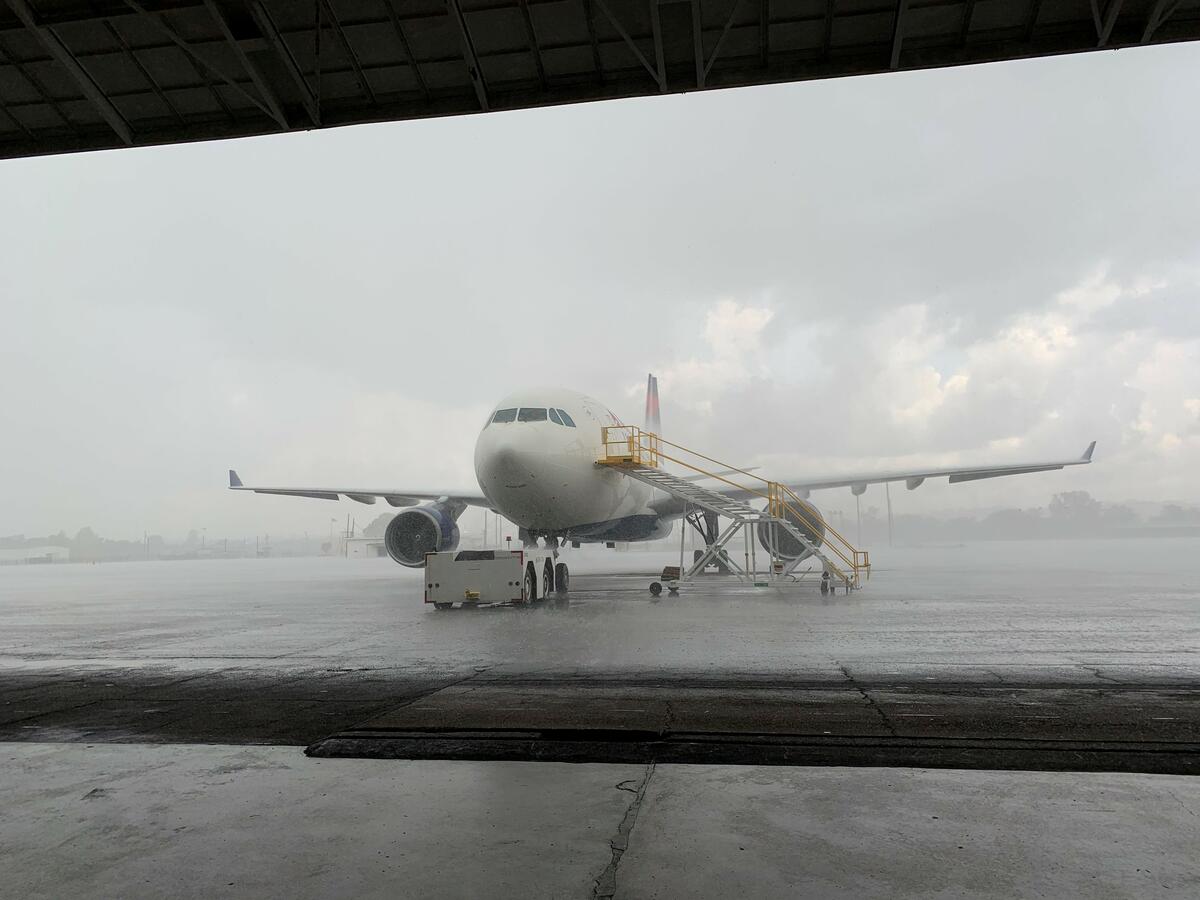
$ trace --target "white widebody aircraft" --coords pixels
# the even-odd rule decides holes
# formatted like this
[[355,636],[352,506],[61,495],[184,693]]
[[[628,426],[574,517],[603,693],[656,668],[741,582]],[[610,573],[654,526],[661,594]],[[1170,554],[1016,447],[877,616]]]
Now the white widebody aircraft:
[[[562,389],[536,389],[509,394],[494,407],[475,443],[474,460],[478,489],[302,487],[269,487],[245,485],[234,470],[228,472],[232,490],[333,500],[345,497],[368,505],[381,498],[393,507],[410,507],[394,517],[386,530],[385,546],[393,560],[408,567],[423,567],[427,553],[454,550],[459,542],[458,518],[469,505],[494,510],[519,527],[522,540],[529,546],[541,538],[549,545],[643,541],[666,537],[685,512],[685,503],[677,497],[596,462],[604,455],[602,427],[622,425],[619,419],[600,402],[584,394]],[[860,494],[868,484],[903,481],[912,490],[928,478],[944,476],[955,482],[1053,470],[1090,463],[1095,445],[1093,441],[1080,458],[987,466],[917,469],[910,471],[781,480],[802,496],[813,490],[846,486]],[[646,431],[659,433],[657,380],[650,376],[646,395]],[[797,541],[776,551],[793,558],[804,552]],[[709,482],[733,495],[747,496],[718,482]],[[811,521],[821,522],[817,509],[807,503]]]

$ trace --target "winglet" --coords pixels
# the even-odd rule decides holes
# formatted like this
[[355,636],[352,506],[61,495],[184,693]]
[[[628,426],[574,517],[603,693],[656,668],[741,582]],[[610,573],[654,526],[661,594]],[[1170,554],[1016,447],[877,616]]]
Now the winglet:
[[1088,446],[1082,455],[1081,460],[1086,462],[1090,462],[1096,446],[1096,441],[1093,440]]
[[229,488],[238,488],[243,486],[243,483],[235,470],[231,469],[229,471]]

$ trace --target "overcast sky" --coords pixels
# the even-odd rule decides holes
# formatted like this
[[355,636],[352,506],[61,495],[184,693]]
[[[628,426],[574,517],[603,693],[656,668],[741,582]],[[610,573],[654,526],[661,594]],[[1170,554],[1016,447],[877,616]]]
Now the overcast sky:
[[[324,532],[331,515],[376,513],[354,504],[232,494],[223,489],[230,465],[252,482],[366,487],[474,486],[472,447],[485,413],[504,392],[529,385],[564,385],[596,395],[628,421],[640,421],[645,373],[660,374],[665,435],[779,476],[893,468],[912,462],[1070,457],[1097,439],[1096,465],[1080,470],[894,494],[901,511],[1044,504],[1054,491],[1083,488],[1102,499],[1200,500],[1200,81],[1200,45],[1182,45],[1043,60],[614,102],[223,142],[0,162],[0,296],[2,300],[0,534],[37,534],[89,525],[107,536],[181,535],[192,526],[216,534]],[[844,491],[814,495],[820,506],[845,507]]]

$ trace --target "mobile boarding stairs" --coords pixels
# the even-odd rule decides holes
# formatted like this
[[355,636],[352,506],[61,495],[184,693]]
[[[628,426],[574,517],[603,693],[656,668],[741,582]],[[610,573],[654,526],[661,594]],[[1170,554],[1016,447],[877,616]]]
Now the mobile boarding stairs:
[[[868,552],[855,548],[796,493],[782,483],[769,481],[744,469],[729,466],[635,426],[602,426],[603,451],[596,464],[613,468],[680,500],[685,518],[705,537],[706,550],[685,570],[681,559],[679,582],[685,582],[703,573],[707,566],[719,563],[743,581],[760,586],[796,584],[795,568],[812,558],[820,563],[834,587],[841,585],[847,592],[861,588],[871,569]],[[793,558],[779,554],[781,534],[788,534],[806,551]],[[728,553],[729,544],[741,532],[745,548],[741,565]],[[766,533],[765,571],[760,571],[757,533]],[[668,472],[662,466],[666,461],[691,471],[685,478]],[[726,490],[704,487],[700,482],[722,483]],[[696,520],[702,515],[713,525],[706,530]],[[716,524],[721,519],[728,521],[722,530]],[[762,509],[751,504],[765,499]]]

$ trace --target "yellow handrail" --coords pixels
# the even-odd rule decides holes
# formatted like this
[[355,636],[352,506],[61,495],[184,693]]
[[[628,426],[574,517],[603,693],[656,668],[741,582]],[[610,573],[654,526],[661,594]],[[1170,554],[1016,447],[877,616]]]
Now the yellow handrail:
[[[746,470],[728,464],[631,425],[602,426],[602,442],[606,456],[599,463],[610,465],[643,465],[658,467],[662,460],[670,461],[739,490],[767,500],[769,514],[778,518],[790,518],[815,530],[819,527],[825,536],[832,537],[833,541],[822,541],[822,545],[833,551],[853,572],[856,581],[861,569],[870,570],[869,553],[856,548],[817,512],[815,521],[807,511],[803,498],[785,484],[769,480]],[[765,486],[766,492],[737,482],[662,451],[662,444],[675,448],[684,453],[761,483]],[[623,445],[625,452],[613,454],[610,449],[614,445]],[[615,441],[609,434],[615,431],[622,435]],[[790,496],[795,505],[787,501]]]
[[[850,542],[828,523],[828,521],[821,517],[821,523],[824,528],[826,534],[831,534],[839,541],[845,545],[855,553],[865,553],[865,551],[856,550]],[[801,498],[785,484],[775,482],[774,484],[783,492],[790,496],[799,503],[804,502]],[[784,499],[782,502],[787,509],[792,509]],[[793,512],[799,512],[794,509]]]

